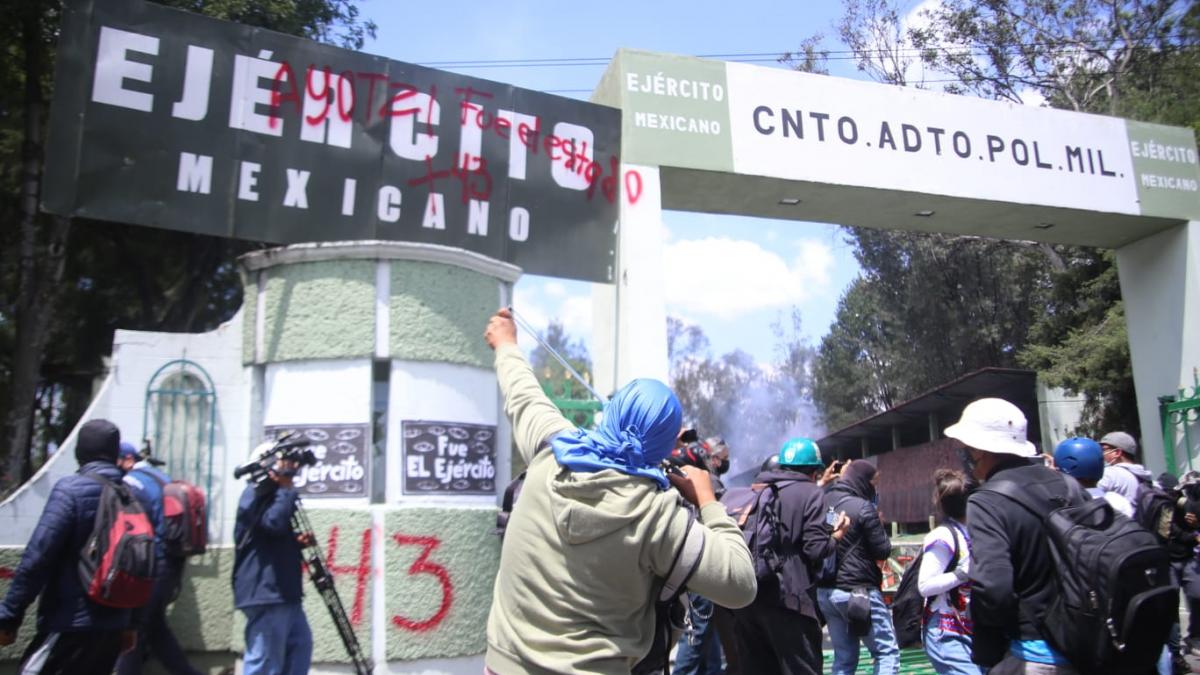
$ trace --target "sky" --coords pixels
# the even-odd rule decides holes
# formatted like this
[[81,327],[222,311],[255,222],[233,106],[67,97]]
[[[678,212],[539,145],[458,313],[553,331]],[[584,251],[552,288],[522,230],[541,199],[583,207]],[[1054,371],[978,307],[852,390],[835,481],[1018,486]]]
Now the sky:
[[[756,61],[759,65],[781,67],[776,56],[798,48],[803,39],[819,31],[829,37],[842,5],[838,0],[770,2],[658,1],[585,3],[520,0],[500,3],[460,2],[410,4],[387,0],[361,1],[361,13],[378,24],[377,36],[362,49],[369,53],[569,97],[588,99],[614,52],[623,47],[679,54]],[[667,313],[703,328],[715,357],[740,348],[765,365],[774,361],[776,341],[771,324],[789,317],[793,306],[801,310],[803,335],[815,346],[828,330],[842,292],[859,271],[843,233],[834,225],[666,211],[664,215]],[[515,304],[530,323],[539,328],[552,318],[561,319],[570,334],[589,344],[593,323],[590,283],[526,275],[515,285]],[[448,62],[583,58],[603,60],[597,65],[560,65],[464,67],[441,65]],[[849,60],[830,60],[830,74],[859,78]],[[828,49],[845,49],[827,37]]]

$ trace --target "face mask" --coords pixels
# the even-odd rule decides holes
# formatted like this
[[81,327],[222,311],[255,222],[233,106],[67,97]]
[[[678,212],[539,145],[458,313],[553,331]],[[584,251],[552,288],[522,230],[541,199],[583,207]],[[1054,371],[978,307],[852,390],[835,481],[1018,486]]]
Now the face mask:
[[722,475],[726,473],[730,467],[730,463],[728,459],[723,459],[715,468],[715,473],[718,475]]

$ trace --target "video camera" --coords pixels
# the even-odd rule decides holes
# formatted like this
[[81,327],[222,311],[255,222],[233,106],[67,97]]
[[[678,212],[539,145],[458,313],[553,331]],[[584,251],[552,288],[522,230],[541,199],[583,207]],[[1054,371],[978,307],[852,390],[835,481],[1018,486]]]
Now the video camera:
[[[275,439],[261,444],[254,453],[254,457],[248,462],[235,468],[233,475],[237,479],[247,476],[252,483],[259,484],[268,479],[271,472],[279,461],[293,461],[300,467],[316,465],[318,459],[308,447],[312,442],[298,431],[294,430]],[[281,475],[294,472],[279,471]]]
[[669,467],[692,466],[705,470],[709,470],[708,459],[708,454],[704,446],[699,440],[698,435],[695,429],[687,429],[679,436],[679,444],[664,461]]

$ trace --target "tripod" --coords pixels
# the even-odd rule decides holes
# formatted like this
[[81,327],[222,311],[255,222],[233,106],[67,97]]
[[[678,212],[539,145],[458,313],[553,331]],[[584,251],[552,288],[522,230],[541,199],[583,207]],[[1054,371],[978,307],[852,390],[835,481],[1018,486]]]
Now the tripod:
[[327,564],[316,538],[311,524],[299,499],[292,517],[292,528],[306,545],[302,550],[305,564],[308,570],[309,576],[330,613],[336,628],[358,675],[371,675],[373,668],[372,662],[363,651],[357,639],[336,589],[333,576],[329,573]]

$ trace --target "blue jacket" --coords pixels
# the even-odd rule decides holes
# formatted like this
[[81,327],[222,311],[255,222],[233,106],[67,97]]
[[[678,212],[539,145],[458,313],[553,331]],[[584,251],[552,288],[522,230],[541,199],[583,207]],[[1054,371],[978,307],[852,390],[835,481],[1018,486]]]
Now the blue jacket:
[[26,547],[0,609],[0,629],[15,629],[20,623],[27,608],[40,593],[37,622],[37,631],[58,632],[125,629],[130,623],[130,610],[106,607],[92,602],[86,596],[78,572],[79,553],[91,534],[102,488],[101,484],[80,474],[95,473],[114,482],[122,481],[122,473],[112,462],[94,461],[82,466],[76,474],[62,478],[53,487],[37,525]]
[[266,482],[261,490],[253,485],[247,487],[240,498],[236,520],[234,538],[236,548],[233,578],[234,601],[237,608],[283,603],[299,603],[302,598],[302,552],[291,525],[291,518],[297,504],[298,492],[291,488],[275,488],[274,483]]
[[167,570],[165,563],[166,551],[162,536],[164,532],[163,488],[159,481],[164,484],[171,482],[170,476],[146,462],[139,462],[125,475],[124,480],[147,513],[155,532],[156,555],[159,563],[157,567],[161,574]]

